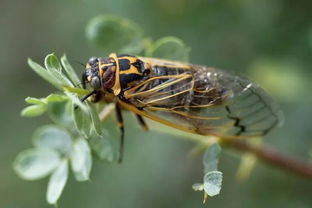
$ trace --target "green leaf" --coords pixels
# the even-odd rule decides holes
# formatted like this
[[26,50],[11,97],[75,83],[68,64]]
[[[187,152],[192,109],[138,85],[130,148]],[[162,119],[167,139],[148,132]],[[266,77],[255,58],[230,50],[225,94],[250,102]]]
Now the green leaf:
[[43,100],[45,99],[40,99],[32,97],[28,97],[24,100],[28,103],[31,104],[41,105],[45,105],[47,103]]
[[203,191],[204,189],[204,185],[201,183],[195,183],[197,184],[193,184],[192,187],[194,191]]
[[73,85],[71,81],[62,73],[62,68],[60,64],[58,59],[57,58],[54,54],[50,54],[46,56],[45,61],[45,66],[50,75],[52,76],[60,82],[62,86],[68,86],[73,87]]
[[[119,129],[115,128],[115,121],[114,123],[109,115],[113,112],[115,105],[113,104],[109,104],[107,105],[98,103],[97,105],[92,105],[93,109],[94,108],[98,107],[98,109],[101,109],[101,116],[103,119],[103,121],[98,121],[100,122],[100,126],[96,127],[98,128],[102,127],[101,131],[100,128],[97,133],[94,128],[91,134],[89,141],[90,146],[97,157],[102,160],[107,160],[105,161],[111,162],[116,161],[119,157],[119,142],[120,134]],[[106,130],[109,129],[109,132]]]
[[179,39],[175,37],[165,37],[158,40],[149,47],[146,51],[146,56],[150,57],[154,57],[172,60],[183,61],[187,62],[188,60],[189,62],[189,56],[190,48],[186,47],[182,40]]
[[85,139],[79,138],[81,139],[76,140],[74,144],[73,149],[71,156],[71,166],[77,181],[84,181],[89,180],[90,170],[91,172],[92,161],[91,152],[88,144]]
[[257,160],[256,156],[253,154],[249,153],[245,153],[241,155],[241,160],[238,168],[236,174],[236,178],[240,181],[246,181],[249,177],[253,168],[254,168],[255,164]]
[[93,127],[97,134],[101,135],[102,134],[103,124],[100,120],[99,116],[99,112],[97,111],[96,106],[95,104],[86,104],[89,106]]
[[209,147],[205,152],[203,158],[203,164],[205,169],[205,173],[208,173],[206,172],[217,170],[219,155],[221,151],[221,147],[216,143],[209,146]]
[[62,72],[62,68],[58,59],[54,54],[50,54],[45,57],[45,66],[48,71],[53,73],[55,70],[59,72]]
[[68,177],[68,163],[67,159],[63,159],[51,176],[48,183],[48,186],[46,198],[48,203],[51,204],[56,204],[57,201],[61,195],[62,192],[66,184]]
[[67,96],[62,95],[58,94],[53,94],[53,93],[49,95],[44,99],[48,102],[63,102],[68,100]]
[[77,96],[73,94],[66,91],[64,92],[72,102],[73,104],[78,106],[80,109],[86,113],[88,113],[88,107],[82,102],[80,100]]
[[72,109],[72,103],[70,102],[49,102],[48,105],[48,114],[52,121],[55,123],[65,127],[71,127],[73,126]]
[[70,152],[72,148],[72,140],[70,134],[66,131],[65,130],[53,125],[45,125],[47,126],[43,126],[36,130],[33,136],[33,143],[35,147],[42,148],[48,148],[53,149],[63,154],[66,154]]
[[204,177],[204,189],[206,193],[210,196],[214,196],[219,194],[221,189],[222,181],[223,175],[222,177],[222,172],[216,171],[209,171]]
[[55,151],[50,149],[28,149],[30,150],[26,150],[19,153],[14,163],[14,169],[18,175],[22,178],[26,180],[34,180],[42,178],[50,174],[57,166],[60,162],[60,158],[59,154]]
[[84,138],[88,138],[90,134],[91,130],[91,126],[92,122],[91,117],[89,113],[90,112],[81,111],[83,110],[79,109],[72,108],[72,113],[74,120],[74,121],[76,128],[80,135],[84,137]]
[[64,87],[63,90],[69,92],[74,93],[78,95],[85,95],[89,93],[90,93],[90,91],[85,89],[79,88],[68,87]]
[[31,105],[24,108],[21,112],[21,116],[26,117],[34,117],[42,115],[46,110],[47,109],[46,105],[45,105],[39,104],[41,105]]
[[106,132],[103,129],[101,137],[96,134],[93,134],[90,138],[90,139],[89,143],[92,149],[98,157],[99,159],[108,161],[109,162],[117,161],[119,157],[119,141],[117,135],[111,135]]
[[[115,16],[107,15],[101,15],[92,19],[88,24],[86,30],[86,35],[89,41],[90,41],[103,50],[107,53],[108,52],[118,51],[119,52],[125,52],[129,53],[131,51],[124,51],[135,44],[140,46],[140,42],[143,42],[143,34],[142,30],[138,25],[131,21],[127,19]],[[139,52],[140,50],[135,49]]]
[[34,62],[30,59],[28,59],[28,65],[40,76],[45,80],[47,81],[55,87],[61,90],[62,90],[62,83],[48,72],[47,70],[40,65]]
[[69,63],[68,59],[67,59],[66,55],[63,55],[61,58],[61,62],[68,76],[72,82],[73,82],[74,86],[78,86],[79,85],[81,81],[78,77],[75,71]]

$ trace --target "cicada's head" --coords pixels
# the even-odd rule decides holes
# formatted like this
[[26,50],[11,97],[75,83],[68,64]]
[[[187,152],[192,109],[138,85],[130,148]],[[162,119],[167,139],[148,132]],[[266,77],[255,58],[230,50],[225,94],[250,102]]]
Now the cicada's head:
[[149,66],[145,64],[137,57],[124,54],[117,54],[113,53],[108,56],[110,57],[102,58],[98,58],[94,57],[90,58],[86,66],[86,70],[82,77],[83,88],[86,88],[86,84],[89,83],[90,87],[95,90],[100,90],[104,92],[108,92],[112,93],[117,96],[121,91],[134,85],[149,75],[151,70]]
[[86,84],[89,83],[91,87],[92,88],[96,90],[100,89],[101,88],[101,84],[98,64],[99,60],[99,59],[95,57],[91,57],[93,58],[90,58],[86,65],[86,69],[85,73],[82,74],[82,80],[83,88],[86,88]]

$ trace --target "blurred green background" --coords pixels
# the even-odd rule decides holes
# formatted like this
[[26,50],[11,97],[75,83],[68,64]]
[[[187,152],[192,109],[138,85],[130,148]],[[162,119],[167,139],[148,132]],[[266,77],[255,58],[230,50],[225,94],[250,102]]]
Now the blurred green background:
[[[217,67],[244,74],[259,83],[272,94],[281,105],[286,117],[284,126],[275,130],[265,138],[265,142],[280,150],[293,154],[308,161],[312,146],[312,97],[311,93],[312,81],[312,17],[310,1],[271,0],[227,0],[223,1],[209,0],[157,0],[153,1],[139,0],[95,0],[41,1],[37,0],[19,1],[0,0],[0,72],[1,82],[0,95],[2,99],[1,105],[0,138],[0,207],[10,208],[19,207],[49,207],[45,201],[46,180],[32,182],[20,180],[12,170],[12,162],[19,151],[31,147],[30,137],[37,126],[51,122],[45,117],[30,119],[20,117],[20,110],[25,106],[24,98],[28,96],[43,97],[55,89],[36,75],[26,64],[27,57],[42,63],[46,54],[54,52],[58,55],[67,54],[76,70],[85,70],[75,61],[86,62],[90,56],[107,56],[102,51],[92,46],[85,38],[85,27],[89,20],[99,14],[111,14],[129,18],[139,24],[149,36],[155,39],[169,35],[180,37],[191,49],[191,62]],[[312,207],[312,181],[258,162],[247,182],[237,182],[235,176],[240,156],[230,151],[223,152],[220,163],[220,169],[224,174],[224,182],[220,196],[209,199],[206,205],[201,204],[202,194],[192,190],[191,185],[202,180],[202,166],[200,157],[193,158],[188,155],[193,143],[177,139],[172,136],[153,132],[145,133],[136,125],[131,116],[126,117],[126,145],[125,160],[121,165],[104,163],[95,160],[90,182],[78,183],[71,178],[59,203],[60,207],[181,207],[297,207],[301,208]]]

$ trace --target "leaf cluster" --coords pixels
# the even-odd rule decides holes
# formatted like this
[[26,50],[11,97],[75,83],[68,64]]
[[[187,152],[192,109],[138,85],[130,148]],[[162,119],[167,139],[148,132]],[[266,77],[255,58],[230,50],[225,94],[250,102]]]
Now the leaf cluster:
[[[89,92],[76,86],[80,84],[78,77],[65,56],[61,57],[61,63],[54,54],[50,54],[45,59],[45,68],[29,59],[28,62],[31,68],[40,76],[62,92],[57,94],[53,93],[44,98],[27,97],[25,100],[30,105],[22,110],[21,115],[27,117],[35,117],[46,113],[54,124],[39,127],[33,134],[33,148],[20,152],[14,163],[14,168],[18,175],[24,179],[29,180],[35,180],[49,176],[49,180],[47,192],[47,201],[51,204],[55,204],[62,192],[67,180],[70,168],[74,174],[76,180],[81,182],[89,180],[92,164],[92,152],[100,158],[111,162],[116,160],[118,157],[117,145],[104,128],[105,123],[101,123],[96,109],[101,106],[91,105],[80,101],[78,96]],[[80,107],[75,111],[75,106]]]

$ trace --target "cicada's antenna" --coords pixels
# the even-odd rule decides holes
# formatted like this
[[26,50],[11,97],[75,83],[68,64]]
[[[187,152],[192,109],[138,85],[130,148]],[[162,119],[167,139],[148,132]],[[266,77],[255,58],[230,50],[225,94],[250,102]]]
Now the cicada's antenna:
[[[82,76],[81,82],[76,84],[75,87],[81,87],[81,86],[85,89],[86,89],[85,84],[86,77],[85,72]],[[82,62],[75,60],[74,59],[75,62],[82,66],[84,67],[82,68],[85,68],[85,64],[82,63]]]
[[84,68],[85,66],[86,65],[81,62],[76,60],[75,60],[75,62],[83,66]]

